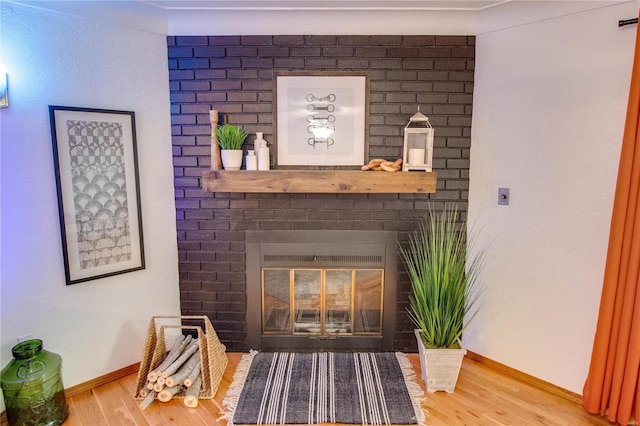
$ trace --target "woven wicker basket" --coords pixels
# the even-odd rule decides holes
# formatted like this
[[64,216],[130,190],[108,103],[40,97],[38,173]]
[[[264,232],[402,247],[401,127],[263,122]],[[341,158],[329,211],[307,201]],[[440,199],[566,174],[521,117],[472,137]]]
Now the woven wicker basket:
[[[226,347],[220,342],[212,325],[207,316],[155,316],[151,318],[138,373],[134,397],[138,400],[144,399],[138,392],[146,386],[148,373],[160,365],[165,358],[168,350],[165,339],[165,329],[177,329],[195,331],[199,342],[202,373],[202,387],[200,392],[199,399],[210,399],[214,398],[227,365]],[[180,325],[165,324],[159,325],[162,320],[177,322],[179,319]],[[185,398],[182,392],[175,395],[174,398]],[[182,325],[186,322],[200,323],[197,325]]]

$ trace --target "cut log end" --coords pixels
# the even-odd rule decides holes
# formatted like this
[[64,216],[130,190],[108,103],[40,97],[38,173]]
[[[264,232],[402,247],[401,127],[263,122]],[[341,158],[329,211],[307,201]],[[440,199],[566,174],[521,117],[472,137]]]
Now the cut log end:
[[187,388],[183,402],[184,405],[190,408],[194,408],[198,406],[198,400],[202,383],[201,376],[198,376],[195,380],[192,387]]
[[198,399],[196,396],[186,396],[183,400],[183,404],[187,407],[192,408],[196,408],[198,405],[199,400]]
[[145,398],[140,404],[140,408],[143,410],[145,410],[154,400],[156,393],[155,391],[150,391],[148,395]]
[[158,393],[158,400],[162,402],[167,402],[171,400],[175,394],[179,392],[182,388],[179,386],[175,386],[173,387],[168,387],[164,388],[161,392]]

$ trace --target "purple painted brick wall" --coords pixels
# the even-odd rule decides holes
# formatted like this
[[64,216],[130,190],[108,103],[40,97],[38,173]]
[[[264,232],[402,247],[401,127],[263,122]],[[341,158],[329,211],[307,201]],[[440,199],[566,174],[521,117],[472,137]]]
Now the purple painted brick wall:
[[[467,199],[475,46],[475,38],[464,36],[174,36],[168,37],[168,47],[179,258],[181,307],[183,315],[208,315],[222,341],[233,351],[246,351],[244,230],[396,230],[400,241],[405,241],[417,218],[424,215],[430,202],[437,208],[447,201],[457,202],[462,212],[466,211]],[[243,125],[253,133],[261,131],[270,143],[274,142],[273,102],[274,74],[279,71],[359,71],[368,74],[370,83],[368,128],[366,134],[369,146],[368,158],[397,158],[402,156],[402,129],[420,104],[420,111],[427,115],[435,129],[434,169],[439,177],[435,194],[300,194],[208,193],[201,190],[201,173],[210,168],[210,137],[209,110],[216,109],[231,123]],[[406,314],[409,285],[403,266],[399,265],[396,350],[416,350],[411,326]],[[244,149],[251,149],[256,136],[250,135]]]

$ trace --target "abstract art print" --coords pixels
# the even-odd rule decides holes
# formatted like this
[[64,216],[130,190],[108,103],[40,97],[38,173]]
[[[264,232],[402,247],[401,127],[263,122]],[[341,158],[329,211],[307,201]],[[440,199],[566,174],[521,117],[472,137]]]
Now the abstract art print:
[[135,119],[134,112],[59,106],[49,106],[59,210],[63,253],[67,285],[78,283],[145,268],[136,145]]
[[365,149],[365,130],[367,95],[367,77],[363,75],[280,75],[276,76],[277,150],[277,166],[360,166],[364,163]]

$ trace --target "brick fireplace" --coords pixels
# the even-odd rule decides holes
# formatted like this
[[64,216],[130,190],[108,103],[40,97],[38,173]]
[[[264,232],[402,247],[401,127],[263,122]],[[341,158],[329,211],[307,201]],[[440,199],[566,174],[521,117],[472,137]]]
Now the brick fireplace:
[[[208,315],[223,343],[232,351],[247,350],[247,318],[246,231],[394,231],[400,243],[405,241],[417,218],[424,215],[430,202],[436,207],[447,201],[457,202],[462,212],[466,211],[467,199],[475,38],[464,36],[182,36],[168,37],[169,72],[172,108],[172,131],[179,258],[181,307],[183,315]],[[402,156],[402,129],[418,106],[435,128],[433,169],[437,174],[437,192],[432,194],[321,194],[251,193],[212,193],[202,191],[201,173],[210,168],[210,138],[209,109],[217,109],[229,123],[245,125],[252,133],[263,132],[274,153],[273,74],[278,71],[333,71],[367,72],[370,82],[368,127],[366,131],[369,157],[397,158]],[[409,285],[403,266],[397,262],[394,350],[415,350],[412,326],[406,314]],[[253,149],[253,134],[245,144],[245,149]]]

